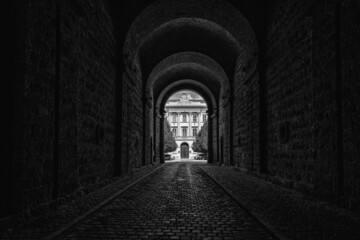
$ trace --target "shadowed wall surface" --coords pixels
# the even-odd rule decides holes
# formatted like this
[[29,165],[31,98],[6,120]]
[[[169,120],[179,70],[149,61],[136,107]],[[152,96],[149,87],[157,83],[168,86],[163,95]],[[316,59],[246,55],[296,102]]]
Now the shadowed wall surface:
[[0,194],[0,217],[4,218],[18,214],[29,217],[36,216],[109,183],[113,177],[129,175],[139,167],[163,163],[163,125],[165,100],[174,92],[184,89],[198,91],[208,103],[209,135],[209,163],[228,165],[263,176],[270,181],[355,211],[360,209],[360,178],[359,79],[360,29],[358,25],[360,8],[357,0],[226,1],[222,0],[130,1],[81,0],[35,1],[16,1],[8,7],[14,14],[9,18],[13,24],[10,34],[6,36],[8,52],[3,56],[10,66],[5,69],[1,133],[6,143],[1,150],[1,186],[7,194]]

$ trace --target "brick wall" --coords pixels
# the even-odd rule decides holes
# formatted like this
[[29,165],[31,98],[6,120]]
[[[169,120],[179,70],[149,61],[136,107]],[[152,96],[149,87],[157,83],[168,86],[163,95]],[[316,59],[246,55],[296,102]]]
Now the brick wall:
[[127,162],[125,168],[122,168],[127,172],[131,172],[132,168],[137,168],[141,166],[143,157],[142,153],[143,141],[143,119],[142,121],[143,112],[142,108],[141,83],[139,80],[135,81],[128,75],[123,79],[123,108],[122,106],[123,116],[122,123],[123,131],[122,140],[123,138],[122,146],[123,150],[122,159],[123,162]]
[[[57,7],[49,1],[26,1],[26,29],[27,37],[26,42],[24,94],[25,98],[24,115],[24,143],[22,167],[23,210],[30,209],[40,209],[50,202],[54,188],[58,187],[58,196],[64,200],[70,196],[90,191],[105,182],[112,174],[115,114],[114,110],[115,90],[114,42],[112,23],[101,0],[92,1],[64,1],[59,3],[61,10],[61,15],[57,14]],[[58,144],[59,160],[58,171],[59,177],[58,186],[54,186],[54,145],[58,141],[53,141],[57,130],[59,134]],[[57,50],[60,45],[59,67],[61,77],[57,76]],[[55,84],[59,80],[58,99],[55,99]],[[56,100],[59,105],[59,115],[55,114]],[[55,117],[58,117],[59,123],[57,127]]]
[[359,210],[360,202],[360,130],[359,126],[360,108],[360,83],[359,79],[360,71],[360,48],[358,43],[360,40],[360,34],[359,25],[360,17],[358,13],[360,12],[360,5],[359,1],[351,0],[353,1],[345,1],[342,10],[341,8],[342,22],[341,26],[342,62],[342,91],[343,104],[344,156],[343,154],[345,169],[345,190],[346,204],[351,208]]
[[[229,139],[229,133],[228,129],[229,127],[229,123],[230,111],[229,113],[230,106],[230,102],[227,100],[221,99],[219,103],[219,138],[223,140],[223,145],[220,140],[220,143],[219,141],[220,147],[220,158],[221,158],[223,162],[221,163],[228,165],[230,164]],[[222,95],[225,96],[227,95]]]
[[23,149],[18,150],[22,152],[21,163],[16,166],[22,170],[21,182],[22,188],[23,210],[34,208],[51,201],[51,197],[53,178],[53,172],[52,168],[53,164],[54,134],[54,93],[55,77],[56,31],[56,6],[45,1],[26,1],[26,23],[25,56],[20,56],[25,58],[25,69],[23,69],[24,81],[24,110],[23,122],[24,126],[23,139]]
[[237,61],[234,82],[234,101],[233,108],[234,114],[233,118],[234,132],[233,136],[234,154],[234,165],[243,168],[250,169],[254,171],[259,170],[259,106],[258,75],[258,71],[256,63],[257,59],[248,54],[241,54]]
[[281,182],[287,186],[328,199],[333,199],[336,192],[337,173],[336,168],[336,138],[337,134],[336,129],[335,52],[335,26],[334,22],[335,16],[334,1],[277,1],[270,16],[267,39],[268,54],[267,58],[268,64],[267,77],[268,93],[267,97],[268,107],[268,151],[269,173],[279,178]]
[[210,143],[208,144],[212,144],[212,151],[213,163],[215,163],[219,162],[218,149],[218,135],[217,126],[218,122],[216,117],[213,117],[211,121],[212,125],[213,126],[209,126],[210,130],[212,130],[212,138]]
[[161,122],[160,124],[161,119],[157,117],[155,119],[155,134],[154,132],[155,136],[155,142],[156,140],[155,145],[156,143],[155,148],[155,158],[156,156],[155,160],[156,162],[160,162],[160,130]]
[[144,115],[145,121],[144,119],[145,126],[144,130],[145,130],[144,134],[144,138],[143,141],[145,142],[144,147],[145,147],[145,151],[144,156],[145,158],[142,163],[143,165],[145,164],[146,165],[150,164],[153,160],[152,159],[152,152],[153,146],[151,134],[152,126],[152,120],[151,120],[153,116],[151,113],[149,106],[145,103],[145,108],[144,112],[145,116]]
[[[102,2],[98,1],[84,1],[78,6],[63,4],[62,39],[60,98],[60,174],[61,191],[71,192],[77,188],[83,188],[90,185],[96,185],[105,178],[111,176],[112,171],[114,154],[113,150],[114,142],[115,102],[115,76],[116,72],[114,64],[115,55],[114,51],[115,45],[112,22]],[[75,8],[82,8],[85,15],[79,15],[79,10]]]
[[[20,56],[17,74],[23,84],[18,87],[23,99],[13,115],[17,116],[16,143],[16,173],[12,177],[20,176],[16,181],[21,187],[22,210],[40,210],[52,201],[52,194],[56,188],[60,198],[64,200],[90,191],[107,182],[112,175],[113,170],[115,131],[115,81],[121,70],[116,64],[121,61],[115,54],[116,43],[113,24],[103,0],[88,0],[60,1],[61,15],[57,14],[57,6],[51,1],[31,0],[24,3],[25,19],[24,39],[18,39],[25,47],[24,56]],[[266,55],[268,156],[269,174],[286,186],[329,200],[335,199],[338,188],[337,154],[339,150],[338,141],[336,58],[336,15],[335,0],[279,0],[272,3],[269,11],[266,40]],[[234,99],[222,99],[231,93],[224,92],[219,103],[219,120],[212,123],[214,151],[223,155],[225,164],[230,164],[230,144],[234,146],[234,165],[255,171],[259,171],[259,81],[256,51],[251,37],[244,37],[241,31],[249,31],[248,26],[241,28],[232,23],[228,27],[238,40],[242,38],[244,51],[237,60],[234,79],[232,83]],[[345,176],[345,204],[355,209],[359,204],[360,169],[359,160],[360,138],[358,125],[359,113],[359,56],[360,48],[356,46],[359,39],[358,20],[355,9],[359,10],[359,3],[354,0],[345,1],[342,10],[342,49],[342,94]],[[121,170],[123,174],[143,165],[143,155],[147,165],[151,160],[150,131],[156,124],[156,150],[160,150],[160,120],[152,121],[152,110],[143,107],[143,80],[133,47],[143,38],[135,34],[126,57],[126,71],[121,80],[121,147]],[[215,19],[227,26],[229,19],[224,15],[214,14]],[[139,34],[146,34],[155,24],[144,28]],[[213,13],[213,9],[202,9],[200,16],[205,16],[207,11]],[[233,111],[233,129],[230,129],[230,111]],[[221,148],[221,136],[224,142],[223,153],[215,147]],[[57,145],[59,154],[53,155]],[[221,157],[214,154],[215,162]],[[54,180],[58,174],[58,187]],[[156,152],[158,163],[160,152]],[[142,153],[144,145],[147,152]],[[60,163],[56,169],[57,158]],[[165,19],[158,19],[159,24]]]

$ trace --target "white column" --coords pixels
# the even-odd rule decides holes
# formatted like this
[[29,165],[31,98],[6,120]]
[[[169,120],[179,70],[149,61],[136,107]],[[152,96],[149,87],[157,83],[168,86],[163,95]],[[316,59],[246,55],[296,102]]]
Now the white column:
[[189,132],[188,136],[192,136],[191,127],[191,112],[189,112]]
[[202,112],[200,112],[199,115],[199,128],[201,128],[202,114]]
[[180,115],[178,111],[177,114],[177,136],[181,136],[181,132],[180,119]]
[[200,127],[200,121],[201,115],[201,111],[200,111],[197,116],[198,116],[198,129],[197,127],[198,130],[197,131],[199,132],[201,128]]

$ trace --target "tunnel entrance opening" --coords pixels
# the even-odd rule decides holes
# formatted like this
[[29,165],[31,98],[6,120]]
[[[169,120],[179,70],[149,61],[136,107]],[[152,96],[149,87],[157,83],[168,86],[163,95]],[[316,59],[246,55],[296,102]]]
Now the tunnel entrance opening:
[[[167,1],[157,1],[144,10],[133,22],[127,34],[124,44],[124,70],[132,83],[142,91],[143,99],[143,121],[142,134],[153,138],[152,150],[149,143],[143,142],[142,150],[145,163],[149,162],[148,153],[153,153],[151,162],[165,163],[164,154],[174,152],[181,157],[181,142],[187,142],[189,146],[189,157],[191,158],[194,151],[191,144],[186,141],[179,142],[176,152],[166,151],[165,146],[164,127],[168,122],[164,120],[169,117],[165,107],[168,98],[176,92],[182,89],[189,89],[199,92],[204,98],[208,104],[208,110],[206,115],[208,127],[208,145],[206,155],[208,162],[221,162],[226,165],[246,165],[248,159],[239,159],[239,152],[248,151],[248,147],[235,145],[233,140],[240,139],[244,126],[248,126],[248,119],[241,115],[240,119],[234,112],[244,113],[244,110],[258,111],[249,107],[246,93],[248,88],[259,85],[258,69],[256,67],[258,60],[258,50],[256,37],[251,25],[246,18],[236,7],[224,0],[209,1],[205,0],[190,1],[176,0],[169,6]],[[181,126],[174,131],[170,122],[170,132],[189,137],[194,134],[192,126]],[[231,23],[236,22],[242,26],[240,30]],[[157,16],[163,9],[167,9],[163,16]],[[256,138],[259,131],[248,137]],[[182,118],[181,111],[176,117]],[[220,136],[223,136],[222,143],[222,151]]]
[[197,158],[200,153],[206,154],[208,150],[208,126],[207,122],[208,116],[208,105],[203,97],[196,91],[187,89],[183,89],[179,91],[176,91],[167,99],[164,110],[164,127],[163,131],[165,160],[168,159],[189,159],[193,160]]

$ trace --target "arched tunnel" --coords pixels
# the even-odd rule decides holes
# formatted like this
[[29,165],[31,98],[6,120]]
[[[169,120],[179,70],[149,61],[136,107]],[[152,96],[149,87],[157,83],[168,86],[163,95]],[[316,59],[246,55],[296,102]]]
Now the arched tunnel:
[[[15,0],[3,7],[10,14],[4,22],[3,62],[1,135],[4,141],[1,147],[0,239],[7,239],[244,239],[360,239],[360,140],[359,109],[360,29],[359,23],[360,3],[355,0],[283,0],[279,1],[257,0],[138,0],[126,1],[104,0],[33,0],[23,1]],[[207,106],[207,161],[166,161],[164,145],[165,108],[169,97],[182,90],[191,90],[201,95]]]

